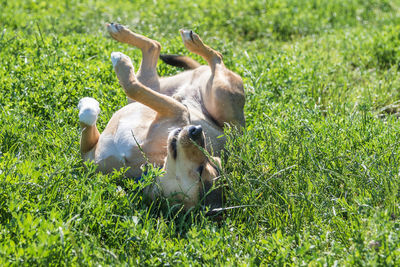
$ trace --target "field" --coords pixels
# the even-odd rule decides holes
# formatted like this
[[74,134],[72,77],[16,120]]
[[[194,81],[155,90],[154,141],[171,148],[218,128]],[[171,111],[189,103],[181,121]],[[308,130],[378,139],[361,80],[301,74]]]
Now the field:
[[[400,120],[400,61],[400,2],[396,0],[256,0],[152,1],[92,0],[50,1],[32,0],[0,0],[0,265],[268,265],[400,265]],[[222,175],[229,188],[226,207],[237,207],[227,211],[222,223],[206,216],[204,211],[187,214],[145,203],[141,191],[146,184],[124,179],[124,169],[109,175],[97,174],[92,164],[85,168],[80,158],[79,145],[80,134],[77,105],[80,98],[90,95],[99,101],[102,109],[98,123],[99,129],[103,129],[113,113],[127,102],[112,67],[109,53],[119,51],[130,55],[137,69],[141,58],[138,50],[116,42],[107,36],[104,24],[112,21],[119,22],[162,43],[162,52],[193,56],[184,47],[178,32],[179,28],[193,29],[211,46],[222,52],[226,65],[244,78],[246,96],[246,127],[241,134],[227,127],[228,144]],[[170,75],[181,71],[159,62],[159,75]],[[154,172],[150,171],[145,181],[150,181]]]

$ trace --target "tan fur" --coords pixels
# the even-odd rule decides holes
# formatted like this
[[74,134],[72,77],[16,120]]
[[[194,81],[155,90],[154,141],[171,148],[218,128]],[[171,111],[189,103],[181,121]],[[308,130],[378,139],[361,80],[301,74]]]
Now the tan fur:
[[[122,167],[130,167],[127,174],[136,178],[141,175],[140,166],[147,161],[142,155],[141,148],[151,163],[161,166],[165,163],[166,175],[159,180],[164,196],[169,196],[183,188],[180,192],[187,196],[180,199],[187,208],[196,204],[199,200],[202,182],[206,181],[212,184],[217,175],[216,169],[203,153],[182,135],[178,149],[185,151],[180,157],[178,161],[171,161],[167,146],[167,142],[170,131],[177,128],[183,128],[182,134],[187,131],[187,125],[201,125],[205,133],[205,148],[217,156],[224,147],[225,138],[216,138],[222,135],[224,125],[244,126],[245,121],[243,112],[244,102],[243,82],[239,76],[226,68],[223,63],[221,54],[204,44],[198,35],[190,31],[181,31],[181,35],[185,45],[188,50],[201,56],[208,62],[208,66],[201,66],[195,69],[183,72],[171,77],[160,78],[157,74],[156,67],[161,48],[159,43],[146,37],[132,32],[125,27],[117,24],[108,24],[107,28],[111,36],[118,41],[132,45],[142,50],[142,61],[139,71],[135,74],[130,58],[122,54],[114,58],[115,63],[114,68],[119,81],[127,96],[130,103],[115,113],[100,136],[96,126],[82,125],[81,152],[85,160],[92,160],[99,165],[99,170],[103,172],[109,172]],[[202,179],[198,179],[195,169],[204,164]],[[181,182],[175,182],[178,176]]]

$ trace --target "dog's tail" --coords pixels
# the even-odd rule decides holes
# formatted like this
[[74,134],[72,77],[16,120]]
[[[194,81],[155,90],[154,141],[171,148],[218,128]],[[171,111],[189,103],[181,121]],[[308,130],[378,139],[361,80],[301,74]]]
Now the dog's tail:
[[202,65],[201,64],[193,59],[185,56],[161,54],[160,57],[161,60],[167,64],[178,67],[183,68],[186,70],[195,69]]

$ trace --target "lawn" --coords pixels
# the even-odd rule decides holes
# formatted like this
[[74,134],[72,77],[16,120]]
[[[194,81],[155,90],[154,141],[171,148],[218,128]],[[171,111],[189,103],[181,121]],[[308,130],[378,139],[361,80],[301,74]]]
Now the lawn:
[[[297,265],[400,265],[400,259],[400,120],[400,108],[394,105],[400,98],[400,1],[378,0],[263,0],[251,1],[237,0],[171,1],[47,0],[0,0],[0,265]],[[162,45],[162,53],[189,55],[202,61],[184,48],[178,30],[182,28],[193,29],[211,46],[222,52],[226,65],[244,78],[246,97],[246,127],[240,134],[236,129],[226,128],[228,140],[222,175],[229,187],[226,206],[234,208],[227,211],[222,222],[206,216],[204,211],[187,214],[145,202],[141,190],[154,174],[151,170],[142,184],[124,178],[124,169],[109,175],[96,174],[94,166],[84,167],[79,150],[80,134],[77,105],[80,98],[90,95],[100,102],[101,110],[98,125],[102,131],[113,113],[127,102],[112,67],[109,53],[119,51],[130,55],[137,69],[140,61],[140,51],[110,39],[103,24],[113,21],[119,22],[140,33],[159,41]],[[159,75],[171,75],[181,71],[159,62]]]

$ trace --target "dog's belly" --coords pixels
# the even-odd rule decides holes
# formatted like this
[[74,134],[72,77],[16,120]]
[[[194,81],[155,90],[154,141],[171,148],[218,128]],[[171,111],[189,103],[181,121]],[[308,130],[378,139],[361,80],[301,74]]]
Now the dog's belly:
[[[211,74],[211,70],[209,66],[202,66],[195,69],[182,72],[177,74],[173,76],[165,77],[160,78],[160,92],[169,96],[177,94],[183,98],[189,98],[193,93],[198,94],[198,89],[205,86],[210,78]],[[193,90],[194,88],[196,88],[194,93]]]
[[161,87],[161,92],[167,95],[173,96],[179,101],[188,107],[190,114],[191,124],[196,125],[201,125],[206,134],[206,150],[214,152],[215,156],[220,156],[220,153],[224,148],[226,142],[226,138],[223,134],[223,129],[220,127],[207,115],[205,113],[200,92],[206,87],[211,75],[211,70],[209,66],[202,66],[193,70],[186,71],[173,76],[160,79]]

